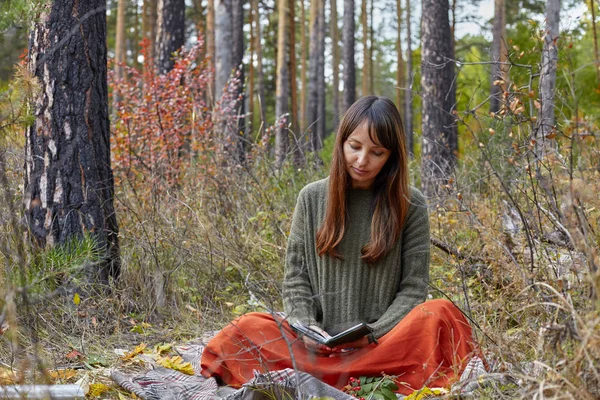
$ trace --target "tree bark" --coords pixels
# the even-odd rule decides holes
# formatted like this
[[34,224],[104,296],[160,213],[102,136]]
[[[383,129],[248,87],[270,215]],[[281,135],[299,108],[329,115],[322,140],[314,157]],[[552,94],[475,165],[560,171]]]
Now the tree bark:
[[232,0],[216,0],[215,17],[215,74],[216,78],[215,91],[217,100],[221,98],[224,90],[231,75],[233,67],[233,57],[231,47],[233,39],[232,22]]
[[157,10],[157,4],[155,0],[144,0],[143,7],[142,26],[143,34],[143,38],[147,40],[148,44],[145,55],[146,58],[144,64],[148,66],[147,59],[152,60],[152,63],[156,63],[155,54],[156,40]]
[[[208,66],[216,75],[215,68],[215,61],[216,57],[215,48],[215,0],[208,0],[207,3],[206,30],[206,56],[209,60]],[[215,75],[213,75],[209,86],[209,105],[213,104],[215,100],[215,90],[216,86],[215,79]]]
[[356,90],[355,65],[354,55],[355,51],[355,41],[354,37],[355,33],[354,8],[354,0],[344,0],[343,33],[343,56],[344,68],[343,72],[344,100],[344,112],[355,102],[356,96],[355,92]]
[[340,111],[341,107],[340,104],[339,87],[340,61],[339,33],[337,7],[337,0],[331,0],[331,22],[332,58],[332,70],[333,74],[332,83],[333,118],[333,128],[334,134],[337,130],[340,118]]
[[310,133],[310,150],[315,151],[318,147],[318,121],[319,107],[318,98],[319,52],[320,48],[319,39],[319,20],[320,0],[311,0],[309,33],[310,37],[309,42],[310,47],[309,52],[309,74],[307,86],[308,91],[307,112],[307,127]]
[[368,16],[367,9],[367,0],[362,0],[361,11],[362,40],[363,50],[363,61],[362,78],[361,76],[362,84],[362,96],[365,96],[371,93],[371,89],[369,88],[370,76],[370,62],[371,56],[370,56],[368,40],[369,34]]
[[405,68],[403,56],[402,51],[402,37],[401,32],[402,10],[402,5],[401,0],[396,0],[397,12],[397,37],[396,41],[397,59],[397,73],[396,77],[397,81],[396,94],[396,103],[399,110],[404,114],[403,108],[404,103],[403,99],[404,97],[405,81]]
[[374,43],[374,17],[373,19],[374,11],[374,0],[370,0],[370,9],[369,13],[370,17],[369,30],[369,86],[371,93],[375,93],[374,78],[374,60],[376,57],[375,53],[376,49]]
[[554,115],[555,99],[556,75],[558,56],[558,49],[560,13],[560,0],[547,0],[546,5],[546,33],[543,47],[539,89],[539,95],[541,106],[539,111],[538,124],[535,141],[536,139],[535,152],[538,160],[541,160],[546,154],[554,149],[556,145],[555,137],[555,119]]
[[260,17],[259,0],[252,0],[252,5],[255,11],[256,24],[255,39],[256,63],[256,87],[257,97],[259,102],[261,123],[260,126],[263,126],[266,122],[264,98],[265,100],[264,86],[262,46],[261,40],[262,38],[262,33]]
[[307,113],[306,106],[308,89],[307,88],[307,69],[308,52],[307,54],[308,47],[306,41],[306,14],[304,0],[300,0],[301,10],[301,73],[300,112],[300,128],[301,134],[300,138],[301,142],[300,144],[303,145],[304,141],[303,139],[307,128]]
[[177,52],[183,47],[185,40],[185,0],[158,0],[157,13],[158,13],[157,28],[157,36],[155,52],[157,56],[156,61],[157,69],[160,74],[165,74],[171,70],[174,64],[173,53]]
[[595,64],[597,75],[598,84],[600,82],[600,59],[598,45],[597,31],[595,11],[595,4],[594,0],[590,0],[590,7],[592,18],[593,37],[594,45]]
[[326,111],[326,103],[325,66],[325,31],[326,27],[325,16],[325,0],[319,0],[318,38],[318,60],[317,97],[317,105],[318,109],[317,114],[317,130],[316,141],[313,147],[316,152],[323,147],[323,141],[326,135],[326,119],[325,115]]
[[287,155],[288,147],[288,136],[289,132],[287,127],[289,119],[288,112],[288,86],[289,82],[288,71],[288,66],[286,58],[287,52],[287,39],[288,33],[287,29],[288,13],[288,0],[278,0],[278,38],[277,47],[278,51],[277,56],[276,93],[276,118],[284,118],[284,123],[277,125],[275,140],[275,148],[276,166],[281,167]]
[[256,53],[255,48],[255,23],[256,15],[254,7],[254,0],[251,1],[249,16],[250,34],[249,44],[250,60],[248,67],[248,89],[247,93],[248,99],[248,106],[249,120],[247,124],[247,131],[251,136],[254,128],[255,110],[254,104],[255,92],[255,57]]
[[[124,77],[124,68],[123,66],[126,62],[126,30],[125,26],[126,14],[126,0],[118,0],[117,21],[116,28],[114,70],[116,79],[121,81]],[[113,97],[113,110],[115,110],[117,105],[120,101],[119,97],[116,93]]]
[[233,66],[239,73],[239,82],[236,88],[237,97],[239,100],[236,112],[238,117],[237,131],[231,132],[232,136],[232,141],[236,144],[235,157],[240,161],[244,159],[245,148],[248,143],[243,135],[245,123],[243,116],[245,113],[245,104],[243,88],[245,77],[245,72],[243,66],[243,59],[245,47],[244,44],[244,18],[243,5],[245,0],[232,0],[232,7],[233,51]]
[[[507,57],[507,51],[505,43],[506,39],[505,4],[505,0],[495,0],[495,10],[493,30],[492,54],[492,61],[496,61],[501,63],[506,61]],[[492,64],[491,73],[491,80],[490,93],[491,97],[490,102],[490,112],[499,112],[503,94],[506,89],[506,83],[500,83],[506,81],[505,68],[500,64]]]
[[108,283],[109,277],[118,278],[120,269],[117,221],[113,204],[114,186],[110,154],[110,135],[108,109],[106,28],[106,0],[54,0],[31,33],[28,56],[28,68],[40,81],[42,89],[36,96],[34,108],[35,123],[26,129],[24,199],[25,215],[32,239],[42,247],[47,247],[67,243],[73,239],[81,239],[87,234],[94,238],[104,261],[86,272],[91,280]]
[[303,152],[299,145],[300,136],[298,114],[297,89],[297,71],[296,48],[296,43],[295,0],[288,0],[289,13],[289,81],[291,105],[291,130],[294,138],[293,147],[294,157],[296,164],[301,164],[303,160]]
[[453,126],[454,119],[452,115],[455,89],[453,85],[453,62],[449,59],[452,48],[450,38],[450,27],[448,17],[448,0],[424,0],[422,4],[423,10],[421,20],[422,73],[421,78],[422,102],[422,134],[423,138],[421,171],[423,189],[428,196],[435,196],[439,194],[441,185],[446,183],[453,171],[455,164],[455,157],[453,143],[455,133]]
[[413,80],[412,44],[411,23],[412,23],[411,16],[411,0],[406,0],[406,15],[407,37],[407,49],[406,72],[406,84],[407,86],[404,95],[404,121],[407,138],[407,146],[408,152],[411,158],[414,156],[414,144],[413,121],[412,102],[413,94],[412,96]]

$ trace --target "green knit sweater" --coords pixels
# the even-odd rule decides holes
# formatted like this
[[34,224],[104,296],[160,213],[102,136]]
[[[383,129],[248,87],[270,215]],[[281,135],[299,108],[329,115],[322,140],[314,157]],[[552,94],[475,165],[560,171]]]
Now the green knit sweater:
[[316,234],[325,216],[329,178],[308,184],[302,189],[298,197],[288,241],[283,289],[284,308],[290,322],[299,320],[306,324],[316,324],[332,335],[358,322],[366,322],[373,330],[376,339],[390,331],[407,313],[426,298],[429,270],[429,223],[426,202],[420,191],[411,187],[410,208],[400,237],[394,248],[375,265],[367,265],[361,258],[361,248],[370,241],[373,191],[351,189],[347,192],[348,212],[349,218],[345,234],[338,248],[344,260],[336,259],[327,255],[319,256],[316,249]]

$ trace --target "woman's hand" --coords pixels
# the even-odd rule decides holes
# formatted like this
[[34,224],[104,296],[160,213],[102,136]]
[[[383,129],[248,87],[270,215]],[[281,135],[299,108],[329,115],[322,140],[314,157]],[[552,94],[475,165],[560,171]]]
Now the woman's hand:
[[343,343],[331,349],[333,353],[348,353],[358,349],[363,348],[369,345],[369,339],[367,335],[361,338],[351,342]]
[[[333,350],[327,346],[319,343],[307,336],[302,336],[302,340],[306,348],[311,351],[321,356],[330,356]],[[327,338],[331,336],[328,333],[317,326],[313,325],[310,325],[309,328]]]

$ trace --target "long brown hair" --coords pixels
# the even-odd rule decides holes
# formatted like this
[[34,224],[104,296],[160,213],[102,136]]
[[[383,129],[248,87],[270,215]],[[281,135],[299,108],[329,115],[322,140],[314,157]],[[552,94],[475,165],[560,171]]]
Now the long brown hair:
[[362,248],[362,259],[369,264],[373,264],[386,255],[393,247],[400,236],[409,206],[408,170],[404,128],[399,112],[391,100],[385,97],[367,96],[361,98],[350,107],[342,118],[337,134],[330,173],[327,206],[324,221],[317,233],[316,244],[320,257],[325,254],[337,258],[343,258],[336,249],[344,235],[348,218],[347,211],[346,192],[351,186],[351,179],[347,171],[343,148],[344,143],[352,133],[356,129],[366,120],[368,124],[369,136],[374,143],[378,143],[391,151],[389,158],[373,183],[374,199],[374,209],[371,224],[371,240]]

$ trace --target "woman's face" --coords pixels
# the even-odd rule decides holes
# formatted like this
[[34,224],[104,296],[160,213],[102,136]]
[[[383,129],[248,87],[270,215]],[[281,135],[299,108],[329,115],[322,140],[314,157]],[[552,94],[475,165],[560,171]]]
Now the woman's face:
[[352,187],[356,189],[370,189],[376,177],[383,167],[391,155],[391,151],[387,149],[378,143],[374,143],[369,136],[368,125],[368,121],[365,120],[350,134],[343,144],[343,152],[346,165],[346,169],[352,180]]

